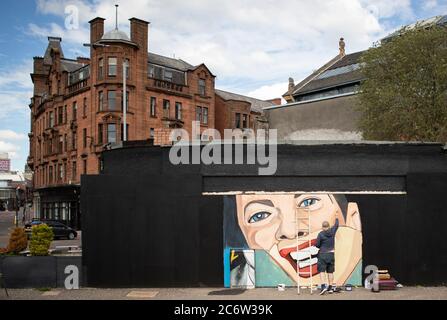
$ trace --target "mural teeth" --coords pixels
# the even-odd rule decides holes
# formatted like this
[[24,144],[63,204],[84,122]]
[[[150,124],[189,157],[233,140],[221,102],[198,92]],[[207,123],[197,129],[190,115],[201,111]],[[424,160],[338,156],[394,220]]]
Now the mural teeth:
[[309,248],[309,253],[310,251],[311,255],[316,255],[318,252],[319,250],[320,249],[314,246],[312,246]]
[[318,253],[319,249],[314,246],[308,248],[306,248],[297,252],[292,252],[290,253],[291,257],[295,260],[302,260],[311,258],[312,255],[316,255]]
[[317,258],[313,258],[306,261],[300,262],[299,263],[299,268],[303,268],[309,266],[310,266],[318,262],[318,259]]

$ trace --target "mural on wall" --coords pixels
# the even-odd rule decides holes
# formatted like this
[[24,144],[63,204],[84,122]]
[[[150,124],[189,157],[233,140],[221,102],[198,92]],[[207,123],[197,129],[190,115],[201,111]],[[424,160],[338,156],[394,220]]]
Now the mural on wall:
[[238,287],[251,288],[255,287],[255,255],[254,250],[236,250],[232,249],[230,255],[230,279],[231,287]]
[[[280,282],[289,285],[296,285],[297,281],[302,285],[312,284],[319,284],[320,280],[317,269],[318,255],[318,250],[315,246],[317,236],[322,229],[322,222],[328,221],[332,227],[338,217],[340,226],[335,236],[335,266],[334,279],[338,286],[349,283],[353,285],[361,285],[362,243],[361,221],[359,209],[356,203],[347,201],[345,195],[333,194],[255,194],[224,196],[224,261],[231,259],[231,253],[241,249],[249,249],[254,250],[256,264],[256,286],[277,286]],[[229,286],[232,279],[229,268],[229,262],[225,262],[225,286]]]

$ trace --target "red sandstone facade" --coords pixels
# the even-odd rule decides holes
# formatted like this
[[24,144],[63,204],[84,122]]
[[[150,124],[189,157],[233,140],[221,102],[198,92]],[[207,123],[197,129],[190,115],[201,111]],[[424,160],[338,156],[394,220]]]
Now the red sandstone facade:
[[[81,174],[97,174],[101,167],[101,153],[107,145],[123,141],[123,62],[127,61],[127,140],[150,140],[159,145],[168,144],[168,133],[173,128],[185,128],[191,134],[192,120],[201,121],[201,131],[210,128],[224,129],[237,127],[235,118],[237,112],[246,115],[250,120],[240,125],[256,128],[256,119],[262,119],[262,110],[252,108],[252,103],[261,100],[244,101],[246,97],[233,95],[230,101],[217,94],[215,88],[215,77],[204,64],[193,66],[183,60],[169,58],[148,52],[148,22],[134,18],[130,19],[130,37],[117,29],[104,33],[104,18],[95,18],[90,23],[90,58],[66,59],[63,54],[60,38],[51,37],[44,57],[35,57],[32,78],[34,85],[34,92],[30,106],[31,114],[30,152],[28,164],[34,173],[34,188],[36,192],[37,216],[70,221],[69,214],[61,209],[80,210],[64,203],[75,199],[42,201],[43,194],[57,187],[79,186]],[[266,106],[274,103],[262,101]]]

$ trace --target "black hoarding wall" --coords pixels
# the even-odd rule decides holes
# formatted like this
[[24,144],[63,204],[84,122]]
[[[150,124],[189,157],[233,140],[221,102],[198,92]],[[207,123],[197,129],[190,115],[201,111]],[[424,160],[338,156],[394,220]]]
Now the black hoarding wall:
[[409,277],[414,284],[420,284],[447,285],[447,276],[445,270],[447,270],[447,242],[445,239],[445,231],[447,224],[447,173],[421,173],[410,173],[407,178],[408,204],[407,203],[408,210],[404,217],[404,222],[403,253],[407,258],[407,264],[403,267],[408,269]]
[[83,234],[83,255],[89,285],[100,287],[145,287],[149,286],[170,287],[199,286],[220,286],[223,280],[222,261],[222,205],[219,198],[211,197],[205,198],[201,196],[201,177],[196,175],[186,175],[175,177],[164,177],[160,175],[114,176],[84,176],[82,182],[83,193],[82,204],[84,229]]
[[447,265],[447,243],[444,239],[444,230],[447,223],[447,173],[410,173],[407,178],[407,195],[349,195],[348,200],[357,203],[361,214],[363,238],[363,266],[376,265],[381,269],[388,269],[395,278],[407,285],[447,285],[447,276],[445,272]]
[[447,222],[447,196],[447,164],[445,154],[439,146],[427,145],[363,146],[278,146],[278,171],[274,176],[258,177],[254,166],[234,165],[220,166],[190,165],[172,166],[168,158],[169,149],[156,147],[116,149],[104,153],[104,174],[97,176],[82,176],[81,200],[83,216],[83,261],[89,286],[110,287],[127,287],[223,286],[223,205],[222,196],[203,196],[201,192],[248,191],[290,191],[297,190],[354,191],[358,190],[403,191],[407,194],[348,194],[348,201],[357,202],[361,215],[363,239],[363,266],[374,265],[386,269],[403,284],[438,285],[447,283],[447,245],[442,231]]

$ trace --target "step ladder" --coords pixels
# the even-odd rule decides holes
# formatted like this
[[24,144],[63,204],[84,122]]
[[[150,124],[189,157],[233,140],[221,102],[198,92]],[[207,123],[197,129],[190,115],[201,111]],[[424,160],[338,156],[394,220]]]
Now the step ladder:
[[[302,212],[297,206],[295,213],[295,228],[297,252],[297,257],[300,250],[299,249],[300,245],[305,243],[309,243],[307,248],[310,248],[312,239],[308,238],[309,239],[301,239],[299,236],[300,232],[303,232],[304,234],[309,236],[311,233],[311,217],[310,210],[308,207],[304,216]],[[309,276],[310,282],[309,286],[305,286],[310,289],[310,294],[313,294],[313,283],[312,268],[310,264],[308,272],[301,272],[301,274],[308,274]],[[300,294],[301,292],[301,288],[299,266],[299,262],[297,259],[297,265],[296,269],[297,275],[297,293]],[[306,250],[309,252],[309,259],[311,259],[311,254],[309,249]],[[301,225],[307,225],[307,228],[302,228]]]

